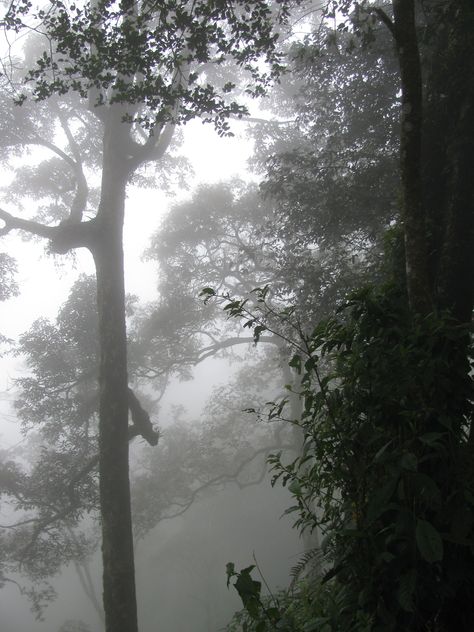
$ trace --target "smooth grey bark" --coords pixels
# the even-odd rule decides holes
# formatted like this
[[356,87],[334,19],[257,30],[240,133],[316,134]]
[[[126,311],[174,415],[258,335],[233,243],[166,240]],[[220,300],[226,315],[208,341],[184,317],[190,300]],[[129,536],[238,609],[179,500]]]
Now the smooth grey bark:
[[136,597],[130,489],[129,481],[128,430],[129,403],[128,398],[127,351],[124,275],[123,235],[126,187],[129,175],[123,149],[126,144],[129,128],[121,122],[121,108],[111,108],[105,126],[104,137],[101,197],[96,220],[97,240],[92,250],[96,267],[99,344],[100,350],[99,381],[100,390],[99,413],[99,481],[102,530],[103,590],[106,632],[138,632]]

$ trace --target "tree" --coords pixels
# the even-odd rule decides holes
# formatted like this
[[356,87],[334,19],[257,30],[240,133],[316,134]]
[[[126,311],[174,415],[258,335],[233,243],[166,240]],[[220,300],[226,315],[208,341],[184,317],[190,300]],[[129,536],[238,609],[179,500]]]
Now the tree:
[[[53,596],[48,580],[66,564],[75,565],[82,586],[94,607],[101,613],[88,572],[88,558],[96,552],[100,540],[98,532],[97,443],[98,392],[95,383],[97,368],[97,316],[94,299],[94,278],[83,276],[76,283],[54,321],[39,319],[22,335],[17,350],[25,360],[28,376],[17,380],[18,392],[15,403],[26,437],[21,450],[5,455],[0,472],[1,495],[4,510],[16,510],[0,527],[3,548],[2,567],[7,578],[17,575],[32,580],[34,590],[26,590],[22,582],[21,590],[31,598],[35,610],[38,614]],[[224,489],[234,487],[241,490],[261,483],[267,471],[265,459],[272,449],[291,449],[291,433],[284,432],[279,424],[255,424],[252,415],[242,413],[242,408],[256,407],[274,396],[274,385],[281,380],[279,368],[266,356],[257,366],[241,369],[242,376],[214,393],[201,419],[182,420],[179,415],[166,420],[157,449],[151,449],[136,441],[133,449],[131,473],[133,521],[135,542],[143,538],[162,521],[184,514],[199,501],[204,500]],[[130,371],[129,379],[136,394],[143,380]],[[129,427],[129,437],[148,434],[134,424]],[[133,317],[134,302],[129,300],[128,317]],[[132,357],[136,358],[132,328]],[[153,540],[147,539],[145,546],[153,546]]]
[[470,163],[473,137],[472,83],[465,80],[463,61],[467,53],[471,64],[473,11],[472,3],[434,2],[427,5],[413,1],[394,0],[391,4],[342,2],[329,5],[351,18],[327,14],[339,24],[334,37],[342,43],[348,33],[369,45],[384,25],[392,33],[398,56],[401,92],[400,150],[401,196],[400,228],[404,243],[384,257],[398,263],[397,275],[389,275],[390,283],[357,291],[331,318],[318,324],[311,334],[303,338],[292,364],[302,371],[304,408],[300,423],[306,434],[304,455],[289,464],[277,455],[272,459],[277,477],[290,487],[294,497],[293,511],[299,528],[327,528],[326,551],[332,565],[324,580],[332,589],[322,611],[318,607],[319,590],[295,592],[295,605],[287,597],[271,608],[260,600],[260,587],[245,569],[238,574],[236,587],[252,588],[242,595],[251,629],[300,629],[296,616],[306,604],[310,624],[345,630],[471,630],[474,618],[472,603],[473,482],[472,347],[473,198],[471,181],[458,179]]
[[[222,317],[208,305],[199,305],[196,295],[206,285],[236,298],[247,297],[252,301],[251,289],[269,284],[275,301],[295,306],[303,327],[330,311],[350,287],[356,286],[361,276],[376,274],[374,262],[380,259],[385,230],[397,216],[398,131],[396,123],[398,83],[396,61],[386,34],[368,51],[355,43],[352,35],[342,34],[337,44],[333,44],[334,31],[323,25],[317,31],[329,45],[323,47],[315,35],[305,44],[295,44],[290,51],[291,70],[271,92],[272,115],[285,113],[286,119],[252,124],[252,135],[257,139],[254,160],[263,175],[261,189],[233,181],[223,186],[203,187],[187,202],[175,206],[159,228],[146,255],[159,263],[159,292],[161,296],[175,295],[182,321],[181,338],[194,341],[192,350],[180,347],[191,362],[217,350],[231,334],[219,329]],[[149,316],[145,314],[142,332],[149,354],[153,355],[153,335],[162,336],[162,323],[170,325],[165,306],[152,307]],[[196,341],[205,330],[209,340]]]
[[[151,2],[131,3],[93,2],[67,9],[62,2],[54,2],[48,11],[32,11],[29,3],[11,3],[4,19],[5,27],[17,32],[27,29],[28,18],[33,17],[48,40],[45,49],[27,75],[33,83],[32,98],[42,100],[74,92],[89,103],[90,112],[101,129],[102,146],[100,197],[94,219],[83,219],[87,192],[81,184],[79,161],[74,155],[74,142],[68,137],[71,154],[69,162],[78,179],[73,203],[66,218],[56,226],[19,218],[2,209],[0,216],[5,223],[4,234],[16,228],[49,239],[52,252],[63,253],[83,246],[92,252],[97,276],[97,299],[99,323],[100,368],[99,457],[104,593],[107,630],[132,632],[137,629],[130,496],[128,477],[128,418],[130,403],[128,390],[122,238],[126,186],[140,165],[163,156],[170,142],[175,125],[197,116],[213,122],[220,133],[227,133],[226,117],[231,113],[243,115],[246,108],[225,100],[225,95],[232,90],[233,84],[213,85],[209,79],[210,69],[230,59],[248,72],[248,92],[258,95],[281,68],[275,49],[274,17],[284,21],[287,15],[286,4],[281,4],[276,17],[266,2],[257,2],[225,4],[173,2],[157,7]],[[27,94],[22,91],[16,102],[23,103]],[[266,63],[265,71],[258,65],[262,57]]]

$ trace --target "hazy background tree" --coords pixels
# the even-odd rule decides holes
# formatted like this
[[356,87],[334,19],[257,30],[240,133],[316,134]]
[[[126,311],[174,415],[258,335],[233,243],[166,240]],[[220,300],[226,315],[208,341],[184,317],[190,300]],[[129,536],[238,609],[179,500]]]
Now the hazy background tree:
[[[90,113],[101,127],[102,149],[100,197],[93,219],[83,220],[87,202],[87,188],[81,177],[79,159],[74,157],[74,143],[69,143],[77,179],[75,201],[67,212],[67,219],[55,226],[22,219],[2,210],[4,233],[17,228],[50,239],[52,250],[61,254],[82,246],[92,252],[96,271],[100,359],[99,364],[99,475],[104,576],[104,604],[107,630],[132,632],[137,626],[128,464],[128,416],[136,402],[128,387],[122,233],[124,220],[126,186],[141,164],[161,158],[169,145],[175,125],[202,115],[223,133],[227,130],[226,118],[231,113],[244,114],[245,108],[233,102],[227,103],[224,96],[234,88],[232,83],[212,84],[199,65],[220,64],[230,58],[247,71],[250,79],[248,90],[258,94],[279,70],[278,56],[274,54],[275,39],[271,9],[266,3],[234,4],[233,10],[204,3],[175,3],[157,8],[144,2],[139,4],[92,3],[68,9],[59,1],[47,11],[32,8],[30,4],[19,2],[9,6],[4,19],[5,26],[15,32],[29,30],[28,17],[35,19],[47,39],[44,51],[28,72],[33,84],[33,99],[42,100],[71,92],[88,101]],[[267,62],[266,72],[257,65],[261,57]],[[16,99],[19,105],[28,97],[23,91]],[[284,5],[280,5],[279,18],[286,18]]]

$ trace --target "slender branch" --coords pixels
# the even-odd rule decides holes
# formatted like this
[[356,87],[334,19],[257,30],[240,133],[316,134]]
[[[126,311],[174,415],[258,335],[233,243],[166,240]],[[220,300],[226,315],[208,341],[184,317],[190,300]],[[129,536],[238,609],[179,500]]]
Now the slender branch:
[[234,482],[240,489],[259,484],[263,479],[267,471],[266,465],[262,468],[257,478],[247,483],[239,482],[238,477],[244,468],[252,462],[257,457],[263,454],[269,454],[272,450],[279,449],[291,449],[292,446],[279,444],[275,446],[268,446],[255,451],[252,455],[242,461],[234,472],[229,474],[222,474],[204,483],[195,489],[184,504],[174,503],[182,508],[175,512],[161,517],[160,520],[172,519],[185,513],[191,506],[201,492],[211,487],[227,482]]
[[[81,562],[74,560],[73,563],[81,585],[84,592],[93,605],[93,606],[102,622],[105,618],[103,609],[97,597],[95,587],[91,575],[87,560],[81,560]],[[79,546],[76,534],[72,528],[68,526],[68,530],[71,538],[77,546]]]
[[371,10],[381,21],[389,30],[396,42],[397,40],[397,33],[394,22],[392,20],[382,8],[378,7],[373,7]]
[[50,141],[39,136],[34,135],[29,144],[42,146],[50,150],[61,158],[66,162],[75,170],[76,165],[73,158],[66,153]]
[[[35,544],[41,534],[51,525],[65,519],[73,512],[80,508],[80,499],[75,488],[78,483],[98,465],[99,461],[99,455],[95,454],[71,479],[66,488],[69,499],[69,504],[62,509],[43,519],[29,519],[16,524],[3,527],[4,528],[13,528],[27,524],[36,523],[36,524],[29,542],[24,548],[22,552],[22,557],[25,558]],[[142,407],[134,392],[129,387],[128,391],[129,401],[129,406],[132,418],[133,424],[129,429],[129,439],[141,434],[150,445],[157,445],[159,437],[159,432],[154,429],[151,423],[149,415]]]
[[70,220],[76,223],[80,222],[86,207],[89,190],[86,178],[84,174],[81,154],[77,143],[71,131],[66,117],[58,104],[55,102],[55,108],[62,128],[67,138],[69,146],[74,157],[71,165],[73,169],[76,179],[76,192],[69,216]]
[[[245,344],[255,343],[254,337],[235,337],[210,345],[199,350],[195,363],[197,364],[214,355],[219,351],[229,347]],[[275,336],[261,336],[258,342],[273,344],[279,346],[279,343]]]

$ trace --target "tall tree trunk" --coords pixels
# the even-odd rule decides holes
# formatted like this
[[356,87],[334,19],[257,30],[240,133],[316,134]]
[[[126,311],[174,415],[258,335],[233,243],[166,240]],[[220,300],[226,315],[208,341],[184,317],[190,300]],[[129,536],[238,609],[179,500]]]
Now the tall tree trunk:
[[123,228],[126,185],[128,177],[125,158],[120,150],[121,135],[129,132],[119,117],[111,116],[105,127],[101,198],[97,219],[98,240],[93,251],[97,276],[97,298],[99,325],[100,365],[99,451],[100,497],[102,526],[103,594],[106,625],[106,632],[137,632],[137,616],[129,476],[128,439],[128,389],[123,251]]
[[[472,175],[474,160],[474,40],[473,36],[474,22],[474,3],[470,0],[458,0],[444,3],[441,10],[434,14],[435,24],[428,24],[433,35],[436,65],[433,69],[433,85],[429,78],[427,91],[438,110],[444,114],[444,118],[438,122],[438,133],[443,140],[443,173],[433,172],[431,180],[444,178],[445,183],[443,232],[439,258],[437,285],[439,307],[449,310],[460,323],[471,323],[474,298],[474,182]],[[426,155],[429,169],[431,165],[430,155]]]
[[393,30],[397,47],[400,67],[402,112],[400,146],[403,207],[402,211],[405,239],[406,270],[408,295],[410,306],[415,313],[426,314],[432,310],[432,296],[429,269],[427,226],[423,201],[421,172],[422,160],[422,144],[423,106],[421,65],[415,21],[415,0],[393,0],[394,26]]

